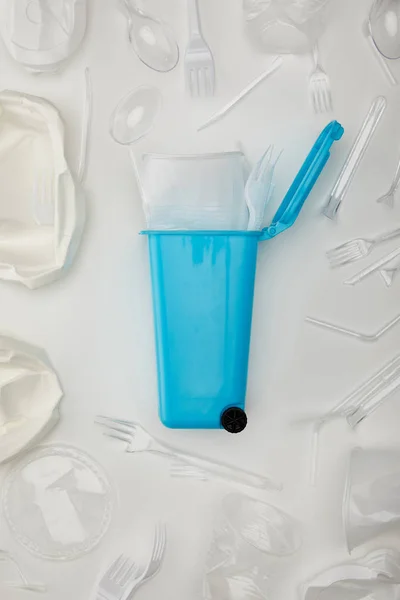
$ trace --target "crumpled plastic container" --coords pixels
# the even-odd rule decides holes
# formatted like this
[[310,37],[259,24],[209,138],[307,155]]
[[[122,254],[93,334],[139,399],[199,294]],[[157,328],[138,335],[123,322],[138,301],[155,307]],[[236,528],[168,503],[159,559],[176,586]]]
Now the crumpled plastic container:
[[71,264],[79,245],[84,223],[84,204],[83,197],[74,180],[64,154],[64,125],[56,108],[44,99],[12,91],[0,92],[0,279],[19,282],[32,289],[57,280]]
[[273,506],[241,494],[232,493],[225,497],[222,504],[222,510],[217,520],[211,545],[207,556],[203,595],[205,600],[263,600],[269,597],[269,560],[293,554],[301,547],[302,539],[298,524],[290,516]]
[[50,364],[46,354],[42,350],[15,339],[0,335],[0,463],[10,459],[43,438],[57,422],[59,418],[59,406],[63,393],[57,376]]
[[400,554],[393,550],[376,550],[356,562],[349,562],[334,567],[320,574],[302,588],[304,600],[353,600],[400,600]]
[[52,72],[58,70],[78,48],[85,34],[86,28],[86,22],[87,0],[5,0],[4,7],[0,14],[0,27],[5,46],[13,58],[27,69],[34,72]]
[[357,447],[352,453],[350,461],[343,504],[343,519],[348,548],[351,551],[387,531],[400,530],[400,452],[391,450],[365,450]]
[[278,53],[301,54],[310,51],[313,45],[321,34],[324,28],[324,11],[330,0],[244,0],[243,5],[247,35],[251,41],[259,50],[273,54]]

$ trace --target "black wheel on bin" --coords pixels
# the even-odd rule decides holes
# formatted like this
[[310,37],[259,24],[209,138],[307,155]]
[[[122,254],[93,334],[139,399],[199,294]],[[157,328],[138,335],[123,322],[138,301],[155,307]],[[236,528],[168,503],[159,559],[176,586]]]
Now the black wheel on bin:
[[242,432],[245,428],[247,424],[247,417],[245,412],[241,408],[235,407],[230,407],[224,411],[221,417],[221,425],[224,429],[230,433],[235,434]]

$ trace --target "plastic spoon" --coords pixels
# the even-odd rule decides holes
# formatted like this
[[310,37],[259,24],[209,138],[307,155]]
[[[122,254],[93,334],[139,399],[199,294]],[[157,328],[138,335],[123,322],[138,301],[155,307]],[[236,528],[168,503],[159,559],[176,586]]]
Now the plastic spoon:
[[177,64],[179,60],[179,49],[173,34],[168,25],[157,19],[148,15],[137,5],[136,0],[122,0],[127,13],[128,21],[128,28],[129,40],[135,52],[141,61],[149,67],[160,72],[166,72],[172,70]]

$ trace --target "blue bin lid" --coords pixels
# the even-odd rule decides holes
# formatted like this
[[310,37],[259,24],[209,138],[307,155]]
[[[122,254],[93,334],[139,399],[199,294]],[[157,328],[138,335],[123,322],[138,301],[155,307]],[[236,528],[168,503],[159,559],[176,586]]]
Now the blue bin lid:
[[336,121],[333,121],[327,125],[321,133],[284,198],[269,227],[264,228],[261,233],[261,240],[265,240],[270,239],[281,233],[292,226],[296,220],[304,204],[320,175],[330,156],[330,148],[334,142],[340,140],[344,132],[342,125]]

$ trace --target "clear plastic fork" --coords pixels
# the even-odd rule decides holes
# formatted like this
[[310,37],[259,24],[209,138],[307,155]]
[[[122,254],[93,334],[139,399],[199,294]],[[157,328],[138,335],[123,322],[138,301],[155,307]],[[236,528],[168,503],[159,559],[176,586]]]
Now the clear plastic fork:
[[319,53],[319,49],[317,44],[315,44],[313,49],[314,69],[310,76],[309,83],[309,88],[312,105],[315,113],[323,113],[332,111],[332,99],[330,81],[327,74],[320,64]]
[[400,237],[400,228],[379,235],[372,238],[358,238],[345,243],[331,250],[326,253],[329,263],[332,268],[338,267],[365,257],[372,251],[375,246],[381,243]]
[[279,159],[280,153],[274,161],[272,158],[274,148],[270,145],[259,161],[256,164],[252,170],[246,182],[245,193],[246,202],[249,212],[249,219],[248,230],[258,230],[262,228],[264,217],[266,207],[273,193],[273,178],[276,165]]
[[280,490],[281,486],[275,483],[269,478],[246,470],[236,466],[206,458],[196,454],[183,451],[173,447],[159,440],[148,433],[139,423],[116,419],[102,416],[98,416],[94,421],[106,428],[105,435],[126,442],[126,451],[131,453],[140,452],[149,452],[169,457],[175,459],[179,459],[191,466],[196,467],[204,471],[210,476],[214,476],[228,481],[232,483],[237,483],[259,489],[265,489]]
[[129,558],[121,554],[111,565],[107,570],[100,581],[96,593],[96,600],[127,600],[133,589],[138,576],[138,566]]
[[202,34],[201,29],[198,4],[198,0],[187,0],[188,13],[189,17],[189,41],[185,55],[185,74],[187,87],[192,96],[210,96],[214,95],[215,79],[215,71],[213,55]]
[[149,581],[159,573],[163,562],[166,546],[166,528],[164,523],[157,523],[155,529],[153,545],[151,555],[146,567],[142,569],[142,573],[135,583],[127,599],[130,600],[134,595],[140,586]]

